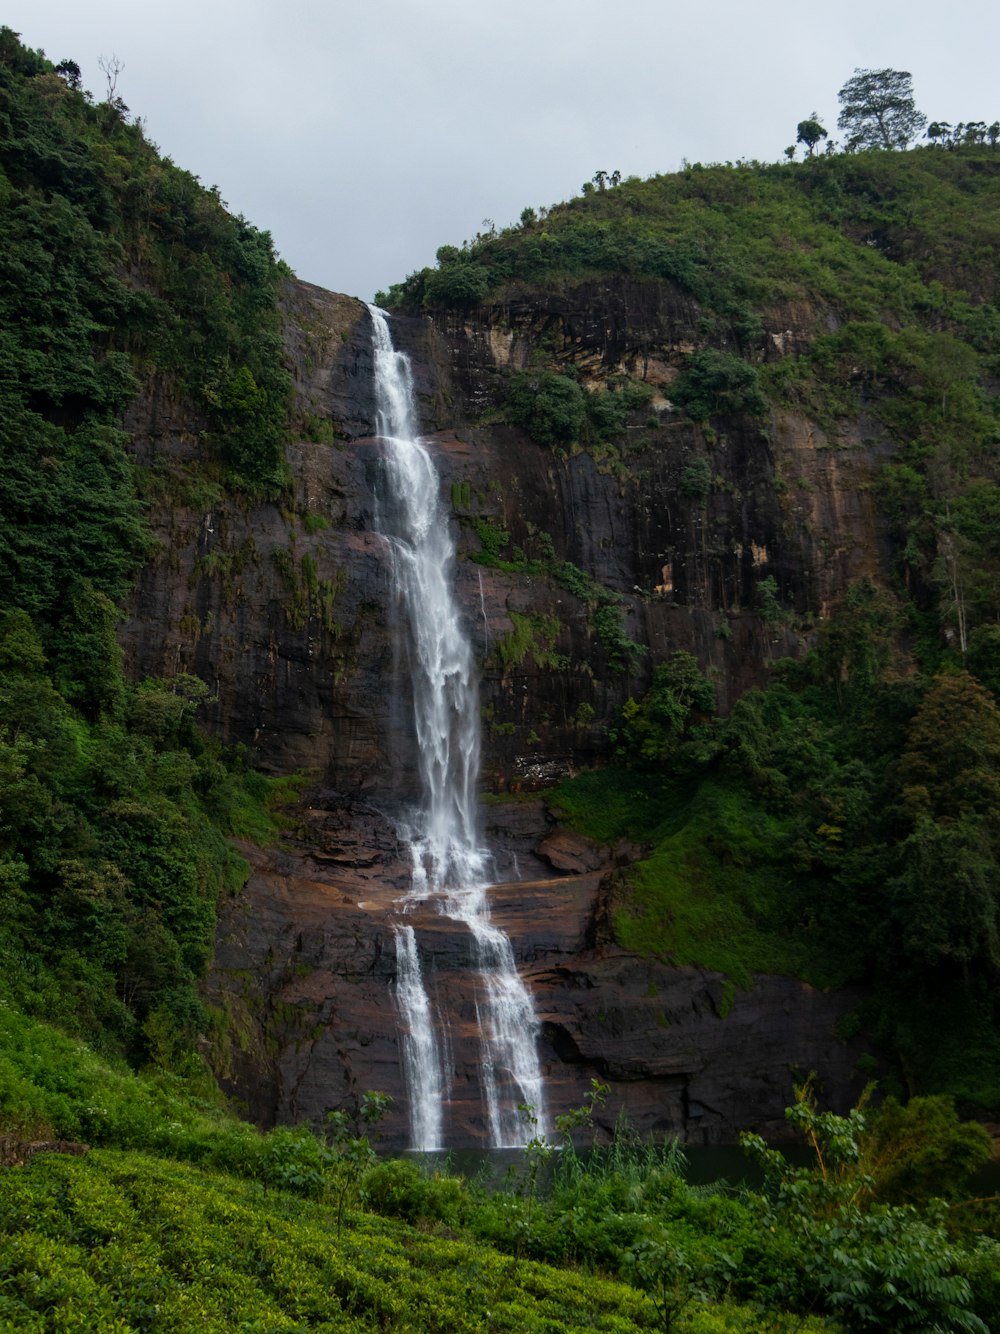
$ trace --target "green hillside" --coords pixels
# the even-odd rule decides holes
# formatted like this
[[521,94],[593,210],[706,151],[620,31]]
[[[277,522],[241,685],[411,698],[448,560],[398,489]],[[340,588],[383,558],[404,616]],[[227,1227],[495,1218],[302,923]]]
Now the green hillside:
[[[989,1151],[985,1133],[955,1115],[1000,1116],[1000,713],[997,240],[1000,155],[985,145],[834,155],[796,164],[708,167],[602,188],[441,256],[386,296],[405,310],[493,313],[607,274],[668,285],[694,304],[700,340],[679,365],[673,405],[706,434],[786,406],[823,424],[832,439],[860,417],[892,447],[876,488],[892,553],[892,586],[858,585],[816,633],[816,649],[717,719],[712,684],[686,654],[651,664],[651,688],[608,723],[615,763],[554,793],[562,817],[601,840],[637,838],[647,852],[614,886],[614,933],[630,949],[722,969],[735,988],[767,968],[828,985],[862,980],[872,998],[856,1024],[879,1039],[907,1105],[827,1116],[804,1089],[789,1116],[815,1155],[799,1169],[749,1139],[765,1178],[758,1190],[687,1186],[678,1147],[638,1145],[628,1129],[588,1160],[568,1140],[589,1138],[587,1109],[560,1125],[561,1150],[536,1142],[516,1175],[496,1192],[417,1163],[377,1158],[377,1095],[318,1126],[259,1133],[226,1110],[198,1049],[201,1037],[230,1038],[200,998],[220,898],[240,889],[248,869],[231,838],[268,843],[294,779],[268,780],[199,729],[200,679],[126,681],[114,633],[124,600],[152,549],[149,506],[194,497],[239,505],[283,494],[292,382],[280,359],[279,270],[270,240],[156,150],[119,100],[88,98],[70,61],[58,67],[0,28],[0,1165],[0,1329],[41,1331],[330,1330],[988,1330],[1000,1305],[996,1201],[970,1201],[969,1176]],[[633,383],[584,400],[578,368],[541,348],[536,365],[506,382],[492,411],[558,452],[612,444],[649,395]],[[195,461],[160,471],[135,463],[128,413],[155,392],[186,413],[200,444]],[[584,572],[564,564],[564,586],[593,601],[623,664],[637,651]],[[807,336],[805,350],[778,357],[764,330],[787,314]],[[765,626],[793,615],[766,582],[757,611]],[[713,477],[691,473],[691,495],[709,494]]]
[[[96,1057],[82,1045],[0,1008],[0,1118],[23,1134],[0,1136],[0,1328],[33,1331],[341,1330],[470,1331],[690,1331],[695,1334],[775,1331],[948,1329],[985,1334],[996,1311],[998,1263],[994,1208],[963,1199],[964,1184],[989,1147],[981,1129],[960,1125],[943,1099],[888,1106],[876,1117],[819,1114],[806,1091],[789,1115],[817,1150],[812,1166],[795,1169],[751,1136],[746,1148],[764,1167],[764,1183],[758,1190],[687,1186],[678,1146],[644,1147],[622,1125],[614,1143],[584,1159],[566,1141],[557,1155],[543,1142],[530,1147],[519,1172],[496,1188],[465,1181],[417,1160],[378,1159],[369,1142],[377,1117],[333,1117],[324,1136],[284,1128],[264,1137],[194,1097],[175,1077],[150,1072],[141,1078]],[[96,1147],[86,1153],[65,1138],[84,1133]],[[568,1120],[585,1134],[587,1108]]]
[[[135,1059],[182,1060],[207,1021],[196,990],[212,947],[216,898],[239,887],[247,870],[225,835],[268,835],[268,784],[199,732],[194,719],[206,686],[190,678],[127,684],[114,634],[119,606],[152,546],[143,496],[155,487],[271,490],[282,485],[289,381],[278,359],[277,269],[269,237],[226,212],[217,196],[159,154],[120,105],[84,96],[72,68],[61,74],[4,28],[0,33],[0,698],[0,903],[3,917],[2,990],[12,1001]],[[126,407],[155,383],[168,398],[188,401],[205,426],[198,472],[159,479],[135,465],[124,423]]]

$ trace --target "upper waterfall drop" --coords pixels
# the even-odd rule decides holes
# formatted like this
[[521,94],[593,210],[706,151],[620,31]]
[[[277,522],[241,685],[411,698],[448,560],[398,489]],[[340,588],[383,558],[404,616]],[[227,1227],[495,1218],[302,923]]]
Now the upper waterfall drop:
[[[417,436],[411,368],[407,356],[393,348],[387,317],[377,307],[368,307],[372,317],[377,433],[385,443],[386,512],[379,523],[390,548],[406,634],[423,801],[406,833],[412,856],[411,890],[400,903],[401,912],[427,901],[448,917],[465,925],[471,934],[479,987],[476,1003],[479,1033],[481,1081],[493,1147],[517,1147],[545,1129],[542,1080],[536,1050],[537,1027],[531,998],[517,970],[509,938],[490,921],[488,896],[490,857],[478,834],[476,790],[480,752],[479,700],[472,653],[451,588],[455,551],[434,463]],[[405,984],[397,986],[396,997],[404,1023],[404,1059],[414,1148],[439,1148],[446,1086],[437,1034],[447,1027],[428,999],[412,927],[396,928],[397,961]],[[534,1122],[519,1109],[528,1105]]]

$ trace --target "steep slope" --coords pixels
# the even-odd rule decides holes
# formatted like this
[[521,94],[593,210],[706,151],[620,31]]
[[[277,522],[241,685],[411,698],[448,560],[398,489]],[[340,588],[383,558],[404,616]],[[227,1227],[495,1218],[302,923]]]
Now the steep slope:
[[[992,545],[982,525],[993,504],[995,325],[989,282],[953,238],[963,196],[975,247],[993,220],[997,162],[986,152],[849,159],[806,169],[719,170],[626,187],[617,199],[576,201],[545,221],[554,246],[591,208],[642,212],[684,231],[712,222],[719,260],[705,246],[698,278],[590,257],[532,272],[536,226],[442,255],[439,277],[419,275],[396,293],[395,339],[412,355],[429,433],[462,536],[458,588],[482,665],[487,774],[498,793],[542,787],[631,743],[616,715],[680,649],[709,670],[723,714],[780,659],[823,644],[817,669],[844,711],[847,752],[865,733],[851,700],[865,693],[886,718],[873,771],[846,800],[897,802],[891,759],[931,673],[967,646],[987,678],[997,593]],[[663,867],[607,881],[594,899],[602,852],[554,853],[537,806],[490,806],[489,820],[502,874],[530,875],[505,918],[537,990],[553,1091],[571,1106],[593,1073],[610,1076],[643,1125],[717,1138],[732,1134],[734,1107],[756,1077],[765,1085],[754,1115],[774,1130],[791,1064],[822,1066],[834,1100],[847,1100],[863,1076],[851,1068],[866,1044],[843,1046],[834,1033],[858,1028],[856,991],[817,1008],[758,975],[769,966],[822,979],[881,976],[855,942],[860,929],[910,987],[913,958],[890,945],[900,907],[870,908],[878,882],[918,857],[905,813],[873,830],[837,815],[843,776],[804,777],[801,755],[783,782],[805,784],[763,852],[740,831],[740,819],[773,820],[760,788],[736,823],[691,825],[722,865],[731,857],[757,889],[706,914],[710,936],[684,936],[677,908],[656,907]],[[390,1087],[395,1053],[390,960],[380,952],[377,892],[394,840],[377,813],[407,790],[412,744],[391,710],[393,690],[359,693],[327,773],[337,788],[310,811],[307,836],[323,840],[274,918],[275,879],[293,866],[273,861],[251,886],[243,918],[226,917],[220,979],[257,1050],[236,1082],[246,1090],[270,1043],[272,1081],[255,1095],[259,1114],[285,1116],[319,1106],[326,1090],[375,1072]],[[656,1000],[683,982],[661,963],[611,962],[614,935],[640,949],[698,964],[716,958],[753,993],[724,991],[663,1008]],[[923,1020],[908,1030],[884,990],[869,1018],[896,1051],[906,1047],[907,1079],[921,1088],[920,1053],[933,1081],[958,1088]],[[944,937],[917,973],[930,1001],[984,1053],[960,980],[939,962],[955,947]],[[331,358],[298,370],[299,390],[315,407],[364,360],[366,333],[357,323]],[[345,978],[337,929],[323,924],[339,894],[364,907],[351,915],[357,978]],[[434,959],[442,989],[465,967],[460,944],[443,938]],[[995,1053],[966,1091],[969,1107],[991,1107]],[[345,793],[360,787],[373,805],[360,815],[363,837],[344,829]],[[866,642],[862,612],[840,613],[848,594],[882,620],[882,640]],[[710,207],[672,213],[659,196],[702,190]],[[472,289],[448,288],[449,274],[477,263],[489,275]],[[360,586],[389,594],[385,562],[371,557]],[[732,232],[753,240],[740,280],[732,279]],[[907,196],[924,210],[920,225],[892,231]],[[476,1125],[473,1061],[455,1047],[472,1098],[464,1124]],[[357,767],[340,757],[360,728],[379,754],[355,749]],[[547,865],[584,871],[575,883],[544,884]],[[746,196],[770,191],[766,231]],[[715,1059],[733,1075],[732,1097],[710,1074]],[[270,983],[258,991],[244,979],[270,961]],[[747,1044],[745,1033],[772,1029],[775,1046]],[[364,495],[341,481],[364,527]],[[798,1037],[779,1016],[793,1010],[805,1022]],[[251,926],[268,901],[268,940]],[[690,899],[700,881],[670,873]],[[372,447],[357,441],[339,475]],[[380,659],[391,682],[389,622]],[[731,946],[732,932],[747,931],[761,943]],[[938,185],[940,217],[924,206]],[[868,875],[844,869],[867,855]],[[827,217],[839,192],[842,217]]]
[[[963,1090],[971,1111],[995,1104],[992,982],[998,965],[991,751],[929,774],[923,707],[945,707],[934,673],[973,669],[956,728],[992,736],[997,642],[997,154],[975,146],[699,169],[595,192],[456,251],[389,292],[396,341],[412,358],[428,441],[450,497],[459,544],[456,590],[481,669],[489,835],[505,887],[496,903],[537,993],[556,1110],[578,1104],[594,1073],[609,1077],[645,1127],[722,1139],[747,1122],[773,1130],[789,1097],[790,1065],[823,1069],[835,1104],[851,1101],[875,1050],[856,1007],[861,992],[811,990],[835,982],[881,986],[893,966],[944,1016],[954,996],[976,1009],[983,1079]],[[1,833],[20,1002],[52,1008],[65,979],[83,976],[78,1023],[143,1058],[178,1061],[198,1034],[220,1077],[264,1120],[313,1117],[364,1085],[400,1092],[384,907],[406,880],[391,817],[415,792],[417,769],[402,666],[394,649],[391,567],[372,512],[376,469],[369,321],[361,304],[298,281],[276,266],[269,241],[158,154],[116,104],[95,105],[4,29],[0,51],[7,271],[5,281],[3,738],[11,817]],[[278,848],[233,856],[221,834],[267,835],[266,788],[246,762],[274,776],[300,771],[309,785]],[[898,1015],[881,1030],[911,1083],[956,1087],[954,1073]],[[613,758],[623,763],[590,804],[562,786],[549,809],[532,793]],[[464,947],[438,930],[440,985],[468,1021]],[[464,1133],[477,1136],[474,1061],[455,1030]],[[219,907],[211,1022],[193,997]],[[953,880],[963,887],[955,912],[939,910],[930,890]],[[552,837],[557,811],[590,837]],[[897,1013],[898,991],[879,994],[875,1016]]]

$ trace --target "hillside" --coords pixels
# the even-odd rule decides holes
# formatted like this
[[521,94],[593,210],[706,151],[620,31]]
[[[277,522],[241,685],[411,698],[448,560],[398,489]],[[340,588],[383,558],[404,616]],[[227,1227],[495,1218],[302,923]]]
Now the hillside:
[[[945,1087],[982,1115],[994,1117],[999,1089],[993,1001],[998,933],[995,838],[998,686],[997,263],[1000,154],[986,146],[829,155],[797,164],[694,165],[673,176],[601,186],[499,234],[482,234],[384,294],[394,309],[428,315],[465,354],[466,411],[480,430],[501,421],[529,433],[557,470],[581,469],[587,457],[645,505],[631,534],[589,513],[594,530],[575,534],[610,593],[590,590],[592,626],[624,605],[636,651],[605,621],[606,670],[625,669],[638,685],[606,733],[619,768],[563,785],[555,810],[601,842],[640,841],[648,854],[607,891],[614,938],[633,950],[717,968],[744,987],[753,973],[788,972],[824,985],[854,979],[875,987],[853,1021],[879,1035],[912,1092]],[[534,594],[522,654],[535,657],[534,692],[568,642],[554,605],[572,581],[545,545],[544,519],[532,497],[504,498],[488,516],[472,515],[482,565],[551,582],[549,602]],[[551,725],[538,729],[540,758],[560,744]],[[604,550],[623,541],[632,548],[623,571]]]
[[[482,235],[386,292],[396,345],[409,353],[426,435],[458,533],[455,592],[480,672],[485,833],[497,867],[493,909],[533,995],[552,1129],[498,1191],[376,1152],[406,1142],[389,909],[413,874],[397,820],[419,785],[414,729],[402,713],[408,670],[395,646],[393,566],[374,516],[378,468],[370,320],[360,303],[301,282],[276,262],[271,240],[157,151],[120,101],[83,94],[73,62],[55,65],[0,28],[0,1325],[21,1329],[596,1329],[953,1328],[983,1334],[999,1307],[996,1202],[968,1198],[989,1137],[955,1115],[1000,1121],[1000,571],[999,153],[982,143],[709,167],[595,187],[501,234]],[[449,1039],[455,1143],[483,1138],[467,936],[441,915],[414,916],[440,994],[459,1018]],[[751,1190],[690,1187],[675,1142],[732,1143],[741,1131],[765,1178]],[[795,1169],[755,1136],[804,1135],[816,1156]],[[873,1112],[863,1088],[874,1074],[887,1102]]]
[[[572,870],[543,851],[553,812],[596,842],[552,938],[538,937],[547,906],[524,898],[515,927],[544,987],[556,959],[584,969],[594,1006],[571,1013],[557,987],[545,1031],[571,1103],[585,1074],[610,1070],[597,1020],[610,982],[579,951],[614,946],[649,962],[620,1027],[655,1044],[660,1013],[640,996],[673,989],[675,966],[700,965],[724,1032],[772,1013],[764,974],[845,988],[837,1029],[857,1044],[836,1054],[825,1010],[804,1040],[850,1098],[849,1066],[890,1064],[903,1091],[956,1093],[967,1111],[993,1117],[1000,1085],[992,997],[1000,952],[995,890],[997,721],[996,253],[998,154],[985,144],[822,156],[799,164],[688,167],[678,175],[607,185],[471,243],[389,291],[461,536],[458,584],[481,665],[486,777],[497,798],[488,813],[501,875]],[[337,891],[365,899],[373,858],[390,895],[403,872],[383,812],[416,782],[412,741],[390,705],[405,685],[390,642],[388,569],[371,525],[371,352],[362,307],[282,274],[266,237],[159,154],[120,105],[88,101],[77,80],[4,35],[5,365],[3,489],[6,971],[15,999],[137,1059],[175,1060],[209,1031],[216,1069],[267,1118],[295,1115],[280,1085],[309,1086],[282,1065],[328,1012],[332,988],[355,1044],[346,1058],[335,1024],[312,1054],[351,1086],[365,1068],[392,1079],[395,1032],[386,982],[355,981],[339,960],[351,939],[381,958],[378,923],[344,901],[342,929],[303,958],[300,926]],[[279,851],[256,853],[247,896],[232,898],[250,871],[223,836],[273,839],[272,788],[250,765],[312,784]],[[703,1102],[740,1101],[709,1078]],[[558,785],[547,812],[524,794]],[[216,968],[208,994],[197,990],[214,948]],[[257,936],[241,925],[248,911],[270,925]],[[298,885],[290,918],[277,885]],[[685,1108],[698,1084],[678,1071]],[[659,1128],[687,1124],[680,1103]],[[775,1068],[770,1121],[783,1105]]]

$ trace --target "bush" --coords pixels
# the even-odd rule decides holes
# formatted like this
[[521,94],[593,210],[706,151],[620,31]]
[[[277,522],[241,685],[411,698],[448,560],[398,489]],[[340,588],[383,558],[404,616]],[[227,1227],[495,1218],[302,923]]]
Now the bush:
[[586,393],[574,379],[551,372],[515,375],[504,405],[505,412],[509,420],[522,427],[539,443],[551,445],[567,445],[578,441],[582,435],[587,415]]
[[712,349],[705,349],[691,354],[681,375],[671,388],[671,396],[695,421],[707,421],[712,415],[741,413],[760,417],[768,411],[768,401],[760,386],[757,372],[752,365],[738,357]]

